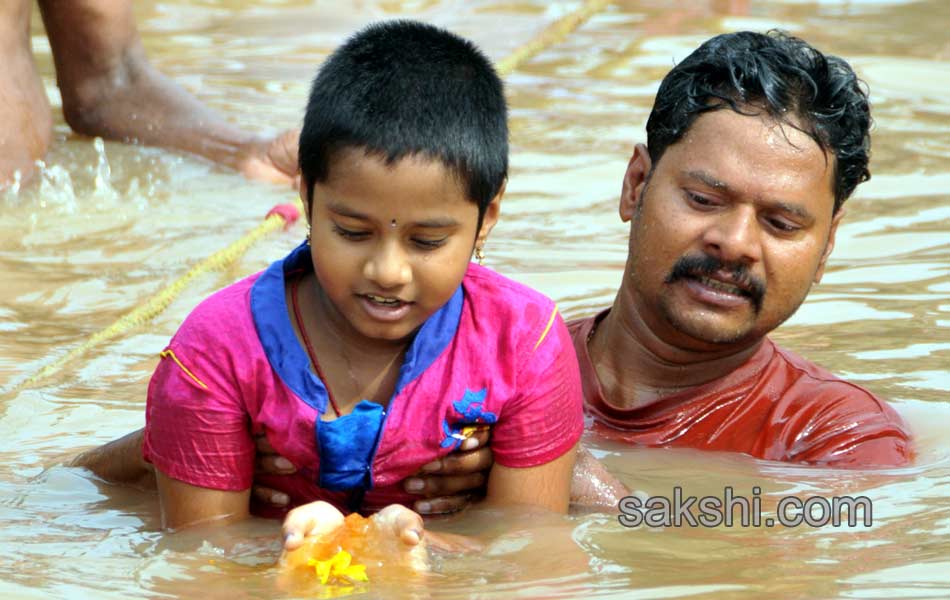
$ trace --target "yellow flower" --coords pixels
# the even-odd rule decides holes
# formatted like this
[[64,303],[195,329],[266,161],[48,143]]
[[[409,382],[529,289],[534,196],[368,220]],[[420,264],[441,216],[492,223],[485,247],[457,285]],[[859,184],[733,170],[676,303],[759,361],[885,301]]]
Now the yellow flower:
[[346,550],[341,550],[329,560],[317,560],[312,558],[308,560],[307,566],[313,566],[316,574],[322,584],[326,585],[329,581],[338,582],[342,579],[351,582],[364,582],[369,581],[365,571],[366,567],[364,565],[352,564],[352,557]]
[[482,428],[476,425],[469,425],[463,427],[460,431],[451,435],[451,437],[461,440],[467,439]]

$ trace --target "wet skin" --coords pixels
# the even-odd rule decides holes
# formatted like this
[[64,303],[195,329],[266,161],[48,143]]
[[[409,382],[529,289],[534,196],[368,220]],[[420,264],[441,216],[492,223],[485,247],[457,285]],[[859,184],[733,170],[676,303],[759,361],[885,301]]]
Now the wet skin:
[[391,165],[360,150],[344,150],[332,161],[329,180],[314,184],[310,211],[313,264],[323,300],[319,307],[349,342],[366,344],[403,343],[452,296],[468,267],[475,243],[482,244],[497,220],[500,195],[489,207],[479,233],[477,204],[468,199],[456,175],[439,162],[415,157],[405,158]]
[[[137,30],[131,0],[38,0],[54,60],[64,117],[74,132],[116,140],[133,141],[193,153],[241,172],[247,177],[281,183],[293,182],[297,173],[297,131],[289,131],[277,137],[257,135],[234,126],[154,68],[147,59]],[[0,58],[4,66],[0,89],[0,190],[17,180],[26,182],[36,170],[35,160],[44,158],[51,142],[53,121],[50,106],[33,58],[30,34],[32,0],[4,0],[0,5]]]
[[[344,150],[332,162],[328,181],[315,183],[309,207],[314,274],[304,278],[299,297],[305,324],[320,364],[343,413],[364,398],[387,406],[398,376],[401,355],[416,330],[454,294],[468,267],[474,246],[483,243],[497,220],[502,190],[487,210],[479,233],[477,204],[467,198],[456,176],[439,162],[412,157],[389,164],[360,150]],[[301,192],[306,198],[306,184],[302,184]]]
[[[643,326],[658,343],[683,350],[734,353],[754,345],[793,314],[822,275],[841,215],[833,215],[833,185],[834,157],[827,155],[809,136],[787,124],[779,124],[767,116],[745,116],[727,109],[700,115],[681,141],[669,147],[655,165],[642,145],[637,148],[626,175],[620,210],[622,219],[631,222],[630,246],[624,287]],[[688,267],[692,258],[696,266],[706,262],[706,269]]]

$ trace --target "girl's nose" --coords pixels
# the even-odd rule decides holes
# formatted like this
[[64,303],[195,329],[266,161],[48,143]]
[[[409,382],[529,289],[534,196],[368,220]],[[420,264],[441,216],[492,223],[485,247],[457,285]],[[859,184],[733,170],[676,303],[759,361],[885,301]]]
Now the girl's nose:
[[412,279],[412,269],[407,255],[396,241],[383,241],[378,246],[373,254],[366,263],[364,269],[364,276],[382,289],[396,288],[410,283]]

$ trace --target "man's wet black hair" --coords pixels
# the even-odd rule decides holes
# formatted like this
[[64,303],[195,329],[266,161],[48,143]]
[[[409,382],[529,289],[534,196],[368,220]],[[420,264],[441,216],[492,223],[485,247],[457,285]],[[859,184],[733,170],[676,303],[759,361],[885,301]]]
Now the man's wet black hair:
[[706,42],[671,70],[661,83],[647,126],[648,148],[654,166],[668,147],[682,139],[698,116],[707,112],[727,108],[741,114],[759,114],[763,111],[780,122],[799,129],[813,138],[822,149],[834,155],[834,213],[838,210],[859,184],[869,179],[870,130],[871,120],[868,96],[850,65],[839,57],[823,54],[802,40],[778,31],[765,33],[741,32],[718,35]]
[[350,148],[361,149],[392,164],[411,155],[439,161],[456,174],[468,198],[479,206],[479,221],[507,177],[508,159],[507,107],[502,83],[489,60],[473,43],[435,26],[409,21],[393,21],[367,26],[338,48],[324,63],[313,82],[300,139],[299,160],[309,202],[316,182],[326,182],[335,154]]

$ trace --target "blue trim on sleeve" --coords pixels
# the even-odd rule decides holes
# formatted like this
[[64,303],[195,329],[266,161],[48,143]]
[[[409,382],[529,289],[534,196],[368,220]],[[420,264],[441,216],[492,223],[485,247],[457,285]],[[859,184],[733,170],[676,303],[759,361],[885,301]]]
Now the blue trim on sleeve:
[[[380,443],[389,411],[377,404],[364,400],[357,404],[351,413],[331,421],[321,421],[320,416],[327,410],[328,396],[324,383],[312,372],[309,357],[294,333],[286,301],[285,282],[287,273],[298,270],[312,271],[309,246],[301,244],[285,258],[271,264],[261,275],[251,288],[251,309],[257,332],[269,363],[285,384],[303,401],[318,412],[314,427],[320,462],[318,484],[323,488],[337,491],[357,488],[368,489],[372,487],[372,463]],[[449,345],[456,335],[461,317],[464,296],[461,284],[446,304],[424,322],[407,350],[390,403],[390,409],[406,386],[424,373]]]

